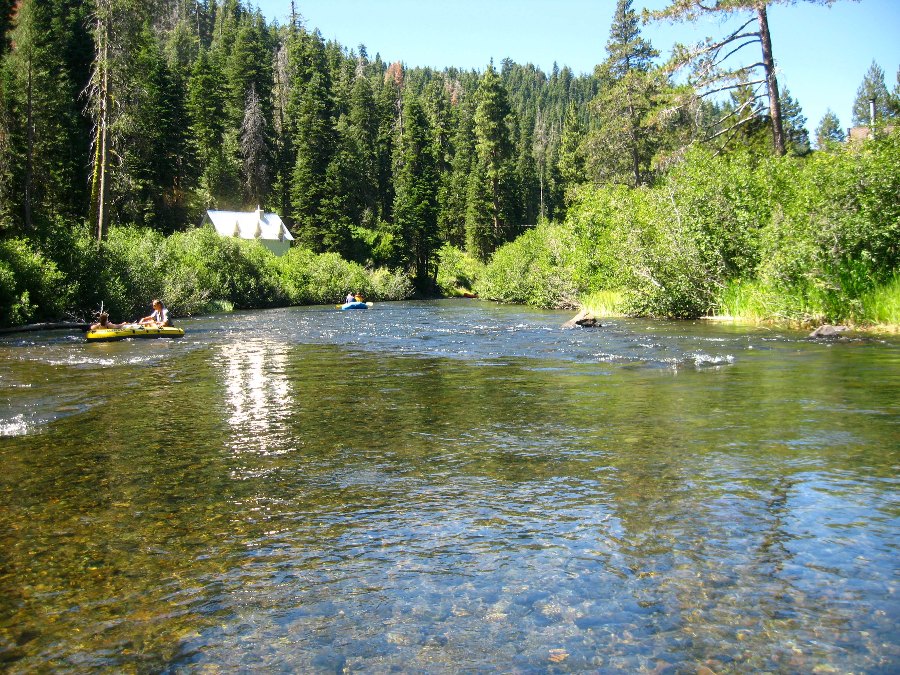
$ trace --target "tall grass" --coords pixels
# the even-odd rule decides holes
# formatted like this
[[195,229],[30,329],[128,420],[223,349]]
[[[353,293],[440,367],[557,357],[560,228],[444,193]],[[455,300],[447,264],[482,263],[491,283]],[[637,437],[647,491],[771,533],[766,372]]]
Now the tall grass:
[[885,284],[877,287],[862,296],[861,300],[862,308],[861,314],[866,321],[876,324],[900,327],[900,272],[895,272],[892,278]]
[[596,317],[617,317],[625,315],[626,302],[622,293],[618,291],[595,291],[585,295],[580,298],[580,303],[583,309],[591,313]]

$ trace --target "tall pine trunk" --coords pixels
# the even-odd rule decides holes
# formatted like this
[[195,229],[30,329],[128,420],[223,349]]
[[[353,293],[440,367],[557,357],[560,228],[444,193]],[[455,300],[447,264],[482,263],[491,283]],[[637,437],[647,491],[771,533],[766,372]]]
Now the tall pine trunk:
[[98,38],[103,41],[97,60],[97,67],[101,73],[100,81],[96,86],[97,105],[95,149],[92,173],[91,205],[90,220],[95,229],[97,241],[101,241],[106,237],[108,216],[108,169],[109,139],[108,134],[110,97],[109,92],[108,35],[108,18],[100,19],[102,25],[98,27]]
[[757,12],[762,49],[763,65],[768,88],[769,110],[772,126],[774,148],[777,155],[783,156],[786,152],[782,120],[781,107],[777,82],[766,8],[766,4],[762,2],[757,5]]
[[34,168],[34,132],[35,124],[33,112],[33,62],[30,57],[28,61],[26,117],[27,121],[27,143],[25,177],[25,196],[24,213],[26,230],[33,229],[33,220]]

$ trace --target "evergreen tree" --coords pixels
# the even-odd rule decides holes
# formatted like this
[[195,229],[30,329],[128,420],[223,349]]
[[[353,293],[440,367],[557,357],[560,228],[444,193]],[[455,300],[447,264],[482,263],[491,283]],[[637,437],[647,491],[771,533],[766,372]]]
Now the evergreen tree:
[[365,227],[372,229],[376,228],[379,216],[378,203],[378,158],[377,147],[379,120],[373,89],[370,80],[365,74],[365,61],[361,56],[354,76],[347,117],[347,142],[353,159],[354,173],[352,183],[356,186],[354,191],[359,202],[355,220]]
[[590,174],[598,182],[618,182],[637,186],[649,181],[650,163],[658,143],[652,136],[649,123],[659,82],[652,72],[653,60],[659,54],[640,34],[638,16],[632,8],[632,0],[618,0],[607,46],[607,59],[597,68],[597,77],[605,85],[592,107],[598,119],[598,127],[591,135],[588,145]]
[[10,50],[11,42],[9,38],[9,33],[12,29],[13,25],[13,15],[16,4],[16,0],[0,0],[0,59]]
[[452,154],[446,192],[441,207],[440,219],[442,240],[459,248],[466,247],[466,229],[469,186],[475,159],[474,109],[469,100],[457,103],[454,109],[455,127],[451,143]]
[[15,48],[5,61],[9,111],[7,131],[9,147],[14,154],[9,160],[10,179],[15,187],[10,192],[21,220],[29,230],[39,222],[57,216],[72,218],[83,214],[87,196],[85,167],[88,163],[88,120],[83,114],[79,96],[87,81],[92,41],[85,28],[86,8],[72,0],[23,3],[20,8],[14,33]]
[[819,149],[825,149],[832,145],[844,142],[846,137],[839,119],[835,113],[828,109],[822,119],[816,131],[816,147]]
[[12,117],[9,107],[6,92],[6,79],[0,71],[0,234],[7,230],[12,228],[15,220],[14,196],[16,192],[13,180],[13,172],[12,159],[14,155],[11,140]]
[[208,50],[202,49],[193,67],[188,84],[187,104],[190,122],[190,133],[198,163],[198,172],[203,201],[206,206],[218,205],[220,198],[225,198],[234,191],[235,185],[227,179],[228,174],[223,142],[226,123],[224,107],[224,83],[216,59]]
[[900,117],[900,68],[898,68],[896,79],[896,84],[891,94],[889,103],[892,114],[895,118]]
[[243,165],[243,182],[245,202],[248,206],[264,204],[271,185],[271,162],[268,138],[267,122],[255,89],[255,85],[251,83],[243,120],[240,131],[240,146]]
[[535,121],[533,114],[527,114],[520,117],[516,145],[518,149],[515,168],[515,181],[514,194],[518,195],[517,212],[517,218],[520,223],[527,225],[537,224],[540,211],[540,189],[534,152],[534,141],[533,132]]
[[490,255],[497,247],[499,239],[495,230],[495,224],[492,218],[493,207],[492,196],[489,188],[490,184],[484,165],[481,161],[474,161],[466,184],[466,200],[465,221],[466,249],[469,254],[482,261],[487,261]]
[[[511,136],[512,115],[505,90],[492,63],[482,76],[477,93],[477,105],[474,116],[474,128],[477,168],[472,174],[475,179],[483,181],[485,185],[472,187],[470,183],[467,223],[467,241],[476,246],[469,252],[484,260],[499,245],[516,236],[510,217],[513,203],[512,194],[514,169]],[[475,213],[479,209],[486,209],[485,213]],[[473,228],[486,231],[471,232]]]
[[871,117],[871,101],[874,99],[876,120],[876,124],[883,120],[892,119],[894,114],[890,106],[890,97],[885,82],[885,75],[883,70],[877,63],[873,61],[858,90],[852,109],[852,121],[855,126],[870,126],[872,122]]
[[435,252],[439,246],[438,227],[438,175],[432,131],[419,100],[412,96],[407,96],[403,108],[404,127],[397,144],[395,187],[394,222],[402,252],[400,261],[411,272],[417,288],[424,291],[430,291],[436,277]]
[[[776,155],[784,155],[787,151],[782,121],[781,103],[768,18],[768,6],[778,4],[795,4],[797,0],[718,0],[711,4],[703,0],[670,0],[670,5],[660,10],[644,12],[645,18],[676,21],[697,21],[700,17],[726,16],[745,11],[751,15],[747,21],[730,34],[720,39],[708,38],[700,48],[692,48],[676,45],[673,62],[676,66],[691,64],[695,68],[689,81],[701,98],[718,92],[741,87],[752,81],[751,75],[762,70],[755,82],[763,86],[763,93],[753,92],[756,100],[767,99],[768,109],[766,120],[771,130],[773,147]],[[727,65],[743,48],[759,44],[761,58],[754,58],[752,65],[733,68]],[[759,118],[742,117],[735,120],[736,124],[757,122]],[[820,5],[830,5],[836,0],[805,0]],[[758,25],[756,32],[748,28],[754,22]]]
[[586,181],[585,156],[583,141],[585,137],[585,127],[580,118],[576,105],[572,103],[569,107],[564,121],[556,166],[564,183],[571,187],[579,185]]
[[789,153],[798,156],[804,156],[811,151],[809,133],[806,127],[807,118],[802,114],[801,106],[790,94],[787,88],[783,88],[780,92],[783,124],[786,146]]
[[146,25],[130,46],[133,52],[128,66],[129,86],[122,89],[125,104],[115,126],[117,155],[121,158],[114,174],[114,197],[119,209],[129,220],[169,233],[183,225],[187,217],[184,190],[190,161],[188,147],[187,130],[183,122],[187,116],[184,103],[185,92],[177,85],[150,26]]
[[716,132],[710,136],[710,140],[717,140],[722,148],[733,150],[748,150],[753,154],[763,155],[771,152],[770,124],[763,105],[758,95],[754,84],[744,81],[741,85],[731,90],[729,100],[721,106],[712,108]]
[[[326,177],[335,149],[336,137],[332,118],[331,83],[325,55],[325,47],[320,34],[301,31],[289,46],[289,67],[291,74],[291,90],[289,96],[288,122],[293,135],[293,145],[296,155],[292,174],[291,203],[298,239],[306,246],[317,252],[326,251],[333,239],[327,231],[336,224],[324,221],[321,204],[326,197]],[[335,167],[332,167],[332,181],[336,180]]]

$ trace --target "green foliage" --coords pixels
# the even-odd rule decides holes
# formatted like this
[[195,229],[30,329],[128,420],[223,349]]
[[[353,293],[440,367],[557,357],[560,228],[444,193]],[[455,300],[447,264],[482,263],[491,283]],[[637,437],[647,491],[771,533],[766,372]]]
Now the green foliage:
[[226,301],[238,309],[276,306],[286,302],[285,295],[274,280],[276,267],[275,256],[258,242],[221,237],[210,228],[198,228],[189,232],[173,235],[166,240],[163,255],[166,270],[164,295],[171,310],[177,314],[189,314],[202,311],[213,301]]
[[865,299],[891,279],[899,264],[900,210],[896,197],[900,188],[900,140],[897,134],[873,142],[814,155],[804,160],[788,158],[757,158],[745,153],[715,157],[702,150],[691,151],[657,188],[637,190],[614,188],[583,190],[569,214],[569,222],[577,234],[578,252],[575,277],[581,289],[621,291],[629,313],[692,318],[715,310],[802,322],[829,320],[870,321]]
[[368,271],[359,264],[347,261],[335,253],[318,254],[301,247],[294,247],[285,255],[274,260],[280,283],[290,304],[328,304],[342,301],[348,292],[360,293],[370,300],[399,300],[412,296],[412,285],[408,276],[400,272],[391,272],[384,268]]
[[39,249],[24,239],[0,240],[0,326],[60,318],[67,314],[86,321],[103,306],[115,320],[133,320],[148,313],[150,299],[161,298],[176,317],[229,308],[245,309],[300,304],[328,304],[342,300],[348,291],[361,292],[370,300],[401,300],[413,295],[412,281],[406,273],[382,268],[368,270],[333,253],[319,255],[297,246],[284,255],[278,258],[257,241],[221,237],[211,228],[198,228],[166,237],[150,228],[112,227],[107,240],[98,245],[86,227],[70,227],[59,221]]
[[483,264],[460,249],[450,244],[446,244],[437,252],[438,262],[437,286],[441,294],[447,296],[457,296],[474,289],[484,268]]
[[862,320],[873,323],[896,326],[900,325],[900,273],[895,273],[886,283],[878,285],[863,294],[860,300],[863,314]]
[[852,109],[852,121],[855,126],[868,126],[872,124],[871,115],[871,102],[874,98],[876,120],[876,124],[885,119],[890,119],[894,117],[894,112],[891,106],[891,98],[886,85],[884,70],[873,60],[859,87]]
[[404,105],[405,127],[397,145],[396,157],[394,214],[396,230],[402,245],[399,259],[412,274],[418,288],[426,292],[433,282],[435,269],[434,253],[438,246],[437,198],[438,186],[437,162],[433,149],[433,134],[420,103],[415,97],[409,97]]
[[834,112],[828,109],[822,119],[816,130],[816,147],[821,150],[833,147],[845,141],[845,135],[839,119]]
[[56,264],[38,251],[28,241],[21,239],[0,240],[0,324],[18,324],[57,317],[64,306],[68,295],[64,276],[57,268]]
[[622,316],[625,312],[625,304],[623,294],[617,291],[595,291],[580,296],[580,305],[596,317],[605,317]]
[[808,162],[798,166],[794,174],[789,199],[783,199],[763,234],[758,278],[781,294],[790,295],[797,299],[794,307],[780,310],[793,319],[864,320],[861,298],[893,275],[900,261],[900,208],[896,198],[900,184],[900,136],[896,133],[889,137],[838,152],[818,153]]
[[576,299],[579,291],[574,281],[574,258],[575,242],[572,229],[562,226],[541,225],[528,231],[513,242],[506,244],[496,251],[492,259],[477,282],[476,289],[480,297],[507,303],[523,303],[541,307],[571,308],[577,305]]

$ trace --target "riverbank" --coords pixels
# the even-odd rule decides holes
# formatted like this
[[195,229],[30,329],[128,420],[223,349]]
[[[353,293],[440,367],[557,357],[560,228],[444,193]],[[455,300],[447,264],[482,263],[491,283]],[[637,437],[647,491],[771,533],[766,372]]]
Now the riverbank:
[[[728,323],[752,326],[763,326],[775,328],[786,328],[796,330],[812,330],[829,323],[822,316],[817,320],[799,320],[782,317],[762,316],[750,313],[742,314],[723,312],[698,317],[697,320],[713,323]],[[589,294],[580,299],[579,305],[581,310],[589,313],[597,319],[610,318],[619,318],[629,316],[624,310],[623,294],[610,291]],[[839,324],[847,327],[851,332],[872,335],[900,335],[900,322],[876,322],[862,323],[849,321]]]

